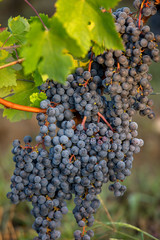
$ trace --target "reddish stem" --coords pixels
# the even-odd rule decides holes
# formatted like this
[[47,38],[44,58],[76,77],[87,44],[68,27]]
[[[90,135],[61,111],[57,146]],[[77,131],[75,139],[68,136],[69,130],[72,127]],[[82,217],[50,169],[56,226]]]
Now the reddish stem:
[[143,5],[144,7],[145,0],[143,0],[143,1],[140,8],[139,19],[138,24],[139,30],[140,28],[140,23],[142,15]]
[[74,154],[70,156],[72,157],[69,158],[69,162],[71,163],[73,158],[74,157],[76,156]]
[[83,237],[86,231],[86,226],[84,226],[83,229],[82,235]]
[[85,124],[87,117],[85,115],[82,121],[82,125],[84,129],[85,128]]
[[97,112],[99,113],[97,113],[100,118],[102,118],[102,119],[108,126],[112,131],[114,131],[111,125],[110,126],[110,122],[109,124],[108,122],[101,113]]
[[77,112],[77,110],[75,109],[68,109],[72,112]]
[[93,55],[93,52],[91,52],[91,56],[90,61],[88,67],[88,71],[90,72],[91,71],[91,67]]
[[25,106],[13,103],[8,101],[1,98],[0,99],[0,104],[1,104],[6,107],[9,108],[23,111],[37,113],[46,113],[46,109],[37,108],[28,106]]
[[88,84],[90,79],[88,79],[85,83],[86,84],[83,84],[85,88]]
[[32,9],[36,14],[40,20],[42,24],[46,31],[48,31],[48,29],[44,23],[42,19],[37,11],[33,6],[32,4],[27,1],[29,0],[24,0]]
[[117,66],[117,71],[121,70],[120,69],[120,63],[118,61]]

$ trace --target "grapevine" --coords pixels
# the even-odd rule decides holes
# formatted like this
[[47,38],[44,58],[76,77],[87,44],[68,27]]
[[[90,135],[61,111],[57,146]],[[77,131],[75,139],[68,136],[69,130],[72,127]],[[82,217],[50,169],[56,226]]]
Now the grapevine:
[[[38,85],[39,94],[45,95],[45,99],[40,102],[40,107],[24,106],[0,98],[0,103],[5,107],[23,111],[36,112],[36,116],[40,130],[35,139],[37,144],[32,147],[32,136],[24,136],[24,145],[17,139],[13,141],[13,160],[15,164],[15,169],[11,181],[11,191],[6,195],[15,205],[24,200],[31,201],[33,208],[31,212],[35,219],[33,226],[38,235],[34,240],[47,240],[60,238],[61,234],[59,230],[63,216],[68,212],[66,200],[74,199],[74,205],[73,214],[80,230],[76,230],[73,235],[75,240],[90,240],[94,235],[94,231],[88,228],[94,225],[94,216],[100,205],[100,201],[97,196],[101,193],[103,185],[108,184],[108,188],[117,197],[123,196],[127,187],[122,183],[130,175],[135,154],[139,153],[144,141],[138,138],[138,124],[132,120],[136,113],[151,119],[155,117],[152,107],[154,102],[148,97],[153,91],[151,84],[152,76],[149,72],[149,67],[153,61],[158,63],[160,59],[158,47],[160,40],[160,35],[154,35],[146,23],[146,19],[157,13],[157,7],[160,1],[136,0],[132,3],[137,11],[134,15],[127,6],[112,12],[110,6],[106,11],[105,7],[100,9],[101,14],[111,14],[114,19],[116,30],[123,40],[123,47],[118,49],[106,48],[98,55],[96,45],[92,45],[88,53],[89,62],[87,67],[77,67],[74,72],[69,74],[65,81],[57,81],[49,76],[47,80]],[[39,30],[42,26],[49,33],[49,25],[44,25],[45,18],[36,13],[42,25],[35,23]],[[27,66],[27,58],[16,59],[16,63],[21,63]],[[7,65],[1,65],[0,69],[10,67],[14,62]],[[27,74],[36,69],[30,67]],[[2,45],[1,49],[6,50],[8,46]],[[39,56],[37,64],[42,67]],[[20,45],[12,45],[16,50]],[[24,49],[25,58],[28,54]],[[59,12],[61,7],[57,4]],[[45,73],[41,70],[41,74]]]

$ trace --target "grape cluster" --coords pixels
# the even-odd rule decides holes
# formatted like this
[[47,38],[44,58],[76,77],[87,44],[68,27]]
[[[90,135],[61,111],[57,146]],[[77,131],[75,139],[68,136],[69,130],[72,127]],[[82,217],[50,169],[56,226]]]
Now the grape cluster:
[[[46,93],[47,100],[43,100],[40,104],[41,108],[46,110],[46,113],[37,113],[37,120],[40,127],[39,133],[36,137],[37,144],[33,147],[31,145],[32,139],[29,135],[24,138],[25,146],[22,146],[19,140],[14,140],[12,153],[14,154],[15,169],[11,181],[11,191],[6,196],[15,204],[24,200],[31,201],[33,206],[32,213],[35,218],[33,228],[37,231],[38,235],[34,240],[47,240],[60,238],[61,233],[58,229],[60,226],[63,215],[68,213],[66,200],[70,200],[74,196],[75,208],[72,210],[78,226],[83,229],[74,231],[74,240],[90,240],[94,235],[94,231],[85,229],[92,226],[94,222],[94,214],[100,206],[100,202],[97,196],[102,190],[102,185],[110,181],[109,190],[114,192],[115,197],[122,196],[127,188],[122,184],[126,177],[131,174],[132,163],[134,159],[133,155],[139,152],[144,143],[143,140],[138,138],[138,124],[131,119],[138,111],[141,116],[148,116],[149,119],[153,119],[155,115],[152,109],[153,102],[149,97],[153,90],[150,83],[153,77],[149,73],[149,67],[152,61],[159,62],[159,57],[158,42],[160,42],[160,35],[155,36],[150,30],[150,26],[144,25],[142,19],[135,19],[129,8],[125,7],[118,10],[112,14],[115,20],[116,27],[122,38],[125,50],[107,50],[103,54],[96,56],[92,55],[92,60],[91,70],[87,70],[80,67],[75,70],[75,73],[69,75],[64,85],[57,83],[52,80],[48,80],[38,88],[39,90]],[[154,1],[146,1],[149,5],[140,2],[135,0],[134,5],[145,16],[145,8],[150,9],[152,15],[156,14],[155,7]]]
[[[149,17],[155,15],[157,13],[157,9],[156,4],[159,4],[158,1],[154,0],[149,0],[151,1],[146,0],[145,2],[144,0],[144,3],[142,7],[142,16],[147,17]],[[133,5],[136,10],[139,10],[141,7],[141,5],[143,1],[139,0],[134,0]]]

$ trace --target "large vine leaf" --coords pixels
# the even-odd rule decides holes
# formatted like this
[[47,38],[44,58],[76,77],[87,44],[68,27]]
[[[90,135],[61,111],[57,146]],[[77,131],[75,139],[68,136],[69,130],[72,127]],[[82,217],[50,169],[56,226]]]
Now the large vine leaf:
[[120,49],[124,49],[120,38],[115,28],[114,24],[113,19],[110,13],[102,13],[101,7],[110,8],[115,6],[120,0],[100,0],[102,1],[96,0],[71,0],[66,2],[65,0],[59,0],[56,4],[57,9],[56,16],[63,25],[69,35],[75,39],[84,52],[88,51],[92,41],[99,45],[100,47],[104,45],[105,48]]
[[52,19],[51,23],[52,25],[52,29],[48,31],[44,30],[41,23],[37,21],[31,22],[31,30],[26,34],[27,39],[27,43],[23,48],[21,52],[21,56],[25,58],[25,60],[23,64],[24,68],[25,74],[29,74],[32,73],[38,69],[39,73],[46,78],[54,79],[54,80],[64,84],[66,77],[70,72],[70,68],[73,66],[72,57],[65,53],[71,50],[76,51],[76,42],[69,37],[65,36],[61,24],[58,25],[58,20]]
[[[34,82],[22,81],[17,81],[17,86],[12,89],[12,90],[10,89],[13,95],[5,98],[5,99],[14,103],[20,104],[22,105],[29,106],[30,104],[30,95],[32,95],[34,93],[38,92],[38,90],[35,86]],[[29,119],[32,117],[32,113],[28,112],[11,109],[4,108],[1,104],[0,107],[4,109],[3,113],[3,117],[7,117],[11,122],[14,122],[19,121],[23,119]]]

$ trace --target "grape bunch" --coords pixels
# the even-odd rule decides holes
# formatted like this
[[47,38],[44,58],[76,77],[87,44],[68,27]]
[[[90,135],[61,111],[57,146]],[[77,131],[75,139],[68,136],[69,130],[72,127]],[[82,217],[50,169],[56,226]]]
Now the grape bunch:
[[[32,202],[33,208],[31,212],[35,219],[33,226],[38,235],[34,240],[47,240],[60,238],[61,234],[59,229],[63,215],[67,214],[68,210],[66,201],[74,198],[75,207],[72,212],[78,225],[82,230],[75,230],[74,235],[75,240],[89,240],[94,236],[94,232],[87,227],[92,227],[94,220],[94,215],[100,205],[97,195],[101,193],[103,184],[110,182],[108,188],[117,197],[122,196],[127,189],[123,182],[131,173],[132,164],[134,159],[134,154],[139,153],[144,141],[138,138],[138,124],[131,119],[138,111],[141,116],[148,116],[149,120],[156,117],[152,109],[153,101],[148,97],[153,91],[150,83],[152,76],[149,72],[149,67],[152,61],[158,62],[160,58],[157,46],[160,41],[160,36],[152,33],[149,26],[143,24],[143,19],[136,19],[128,7],[123,7],[112,13],[115,20],[115,25],[122,38],[125,50],[107,50],[100,55],[96,56],[90,51],[88,56],[92,55],[91,69],[87,70],[80,67],[76,69],[74,73],[68,76],[64,85],[48,80],[39,87],[40,92],[44,92],[48,99],[41,101],[40,106],[46,113],[37,113],[37,120],[40,127],[39,133],[35,138],[37,145],[31,146],[32,138],[25,135],[23,147],[18,139],[13,141],[13,160],[15,164],[15,169],[11,181],[11,191],[6,195],[14,204],[27,200]],[[150,9],[150,15],[155,15],[156,1],[143,1],[143,5],[139,0],[134,0],[134,7],[147,17],[145,8]]]

